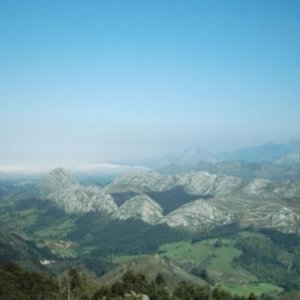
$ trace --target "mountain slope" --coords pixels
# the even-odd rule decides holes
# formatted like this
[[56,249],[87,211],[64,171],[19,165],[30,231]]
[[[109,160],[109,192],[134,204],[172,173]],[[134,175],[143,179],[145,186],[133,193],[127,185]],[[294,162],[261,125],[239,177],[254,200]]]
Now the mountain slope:
[[167,223],[171,227],[176,227],[183,228],[187,229],[191,231],[200,232],[206,230],[211,229],[215,227],[225,225],[233,222],[233,216],[228,214],[224,213],[213,206],[201,200],[196,200],[192,202],[182,206],[169,214],[161,221]]
[[104,191],[108,193],[124,193],[133,192],[137,193],[160,192],[164,192],[179,187],[184,189],[188,194],[192,194],[200,196],[205,196],[212,195],[216,193],[229,193],[238,188],[242,184],[242,180],[240,178],[231,176],[219,176],[204,172],[198,171],[200,172],[190,172],[174,176],[168,175],[162,175],[156,172],[147,172],[137,173],[120,177],[104,188]]
[[42,264],[41,261],[45,259],[50,259],[53,257],[49,250],[45,249],[38,249],[33,241],[26,240],[18,235],[14,233],[8,233],[2,230],[0,232],[0,265],[5,265],[9,263],[16,262],[28,267],[35,268],[42,268]]
[[131,174],[119,177],[106,187],[104,189],[105,192],[110,193],[130,192],[141,193],[153,191],[161,192],[170,189],[174,186],[176,179],[172,176],[165,176],[153,171],[143,172]]
[[110,285],[117,281],[120,281],[122,277],[126,271],[130,270],[136,273],[140,273],[145,274],[146,278],[149,282],[156,279],[157,275],[160,274],[162,275],[165,281],[167,287],[172,290],[177,286],[179,282],[183,281],[190,282],[195,284],[202,285],[206,284],[206,282],[199,278],[190,274],[172,263],[162,258],[158,255],[152,256],[147,256],[138,256],[130,260],[125,263],[118,266],[106,274],[100,277],[100,282],[106,285]]
[[184,174],[175,176],[177,180],[176,184],[184,188],[187,193],[195,195],[204,196],[219,194],[227,194],[232,192],[240,187],[243,181],[240,178],[231,176],[220,176],[211,174],[207,172],[190,172]]
[[121,220],[125,220],[131,218],[136,219],[140,219],[145,222],[151,224],[157,224],[161,220],[163,216],[162,214],[162,210],[161,206],[154,201],[149,197],[145,195],[138,195],[128,200],[123,204],[119,207],[118,211],[115,212],[114,217]]

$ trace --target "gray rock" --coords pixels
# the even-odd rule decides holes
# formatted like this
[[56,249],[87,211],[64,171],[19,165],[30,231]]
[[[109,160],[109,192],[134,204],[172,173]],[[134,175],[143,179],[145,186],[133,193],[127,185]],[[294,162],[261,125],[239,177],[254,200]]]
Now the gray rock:
[[160,205],[154,201],[149,197],[145,195],[138,195],[128,200],[122,205],[119,208],[114,214],[115,218],[123,220],[131,218],[136,219],[140,219],[145,222],[153,225],[158,223],[163,217],[162,213],[162,209]]
[[39,187],[39,194],[42,199],[51,201],[61,208],[67,213],[85,213],[91,211],[99,211],[108,214],[110,214],[117,210],[117,206],[111,196],[99,188],[84,186],[71,176],[63,169],[59,168],[52,171],[49,174],[41,183]]
[[215,207],[201,200],[196,200],[177,209],[166,216],[161,222],[166,223],[171,227],[179,227],[193,231],[199,232],[219,226],[229,224],[233,222],[234,220],[233,216],[230,215],[219,210]]

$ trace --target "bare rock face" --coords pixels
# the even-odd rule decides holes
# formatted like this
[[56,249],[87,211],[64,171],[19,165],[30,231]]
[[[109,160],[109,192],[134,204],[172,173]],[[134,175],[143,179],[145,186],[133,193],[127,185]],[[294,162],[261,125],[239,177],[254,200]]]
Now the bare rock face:
[[247,195],[248,196],[258,198],[265,198],[267,194],[269,185],[270,185],[271,181],[263,179],[254,179],[243,189],[243,193]]
[[218,176],[215,183],[215,194],[218,195],[229,195],[235,192],[240,189],[243,183],[242,179],[237,177],[231,176]]
[[203,171],[199,172],[191,172],[181,175],[176,176],[177,182],[176,180],[176,185],[183,187],[188,194],[192,194],[202,196],[206,196],[210,195],[231,193],[240,187],[243,181],[240,178],[231,176],[220,176],[216,175]]
[[162,175],[156,172],[144,172],[127,175],[119,178],[105,188],[105,192],[111,193],[128,192],[128,191],[141,193],[150,192],[163,192],[177,187],[181,187],[189,194],[202,196],[213,195],[216,193],[228,193],[240,187],[242,181],[240,178],[231,176],[223,176],[213,175],[204,171],[199,172],[190,172],[185,174],[173,176],[171,175]]
[[288,180],[290,181],[286,181],[280,184],[273,184],[272,195],[272,196],[276,196],[278,198],[288,199],[292,199],[296,198],[299,199],[300,197],[300,181],[298,180]]
[[300,198],[300,180],[290,180],[281,182],[277,182],[263,179],[253,179],[243,190],[244,194],[253,198],[260,199],[289,199]]
[[273,228],[286,233],[300,233],[300,215],[296,213],[293,209],[287,207],[283,207],[278,210],[276,210],[266,216],[265,220],[262,222],[261,227],[268,227]]
[[165,176],[160,174],[156,172],[140,172],[142,173],[129,174],[116,179],[115,181],[108,185],[104,190],[109,193],[128,192],[128,191],[141,193],[146,192],[152,191],[161,192],[169,189],[173,187],[175,183],[175,178],[169,175]]
[[214,184],[217,178],[217,175],[213,175],[208,173],[209,172],[190,172],[176,177],[177,181],[177,185],[182,186],[187,193],[191,194],[207,196],[208,195],[212,195],[214,192]]
[[95,187],[89,187],[81,185],[78,181],[71,176],[63,169],[59,168],[50,172],[40,185],[39,189],[40,197],[43,199],[51,201],[61,208],[67,213],[85,213],[89,211],[99,211],[108,214],[110,214],[117,210],[117,206],[111,196],[99,188]]
[[153,225],[158,223],[163,217],[162,213],[162,209],[160,205],[154,201],[149,197],[145,195],[138,195],[128,200],[122,205],[119,208],[114,214],[115,218],[123,220],[131,218],[136,219],[140,219],[145,222]]
[[233,217],[229,214],[224,213],[216,208],[201,200],[196,200],[177,209],[166,216],[161,222],[166,223],[171,227],[180,227],[192,231],[199,232],[219,226],[229,224],[233,222]]

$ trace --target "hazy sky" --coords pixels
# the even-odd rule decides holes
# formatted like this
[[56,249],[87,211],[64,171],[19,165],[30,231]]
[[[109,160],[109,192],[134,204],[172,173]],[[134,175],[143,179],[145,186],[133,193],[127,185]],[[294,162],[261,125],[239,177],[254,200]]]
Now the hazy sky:
[[77,163],[138,158],[151,156],[188,147],[198,146],[211,150],[215,150],[268,142],[282,142],[300,138],[300,2],[287,0],[190,1],[186,0],[109,0],[105,1],[75,0],[0,0],[0,165]]

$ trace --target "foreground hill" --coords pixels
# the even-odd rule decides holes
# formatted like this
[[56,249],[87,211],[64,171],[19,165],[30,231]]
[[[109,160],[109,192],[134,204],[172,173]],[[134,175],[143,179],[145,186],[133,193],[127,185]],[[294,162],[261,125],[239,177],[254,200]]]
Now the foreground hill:
[[203,285],[208,284],[204,280],[189,273],[185,271],[169,261],[160,257],[159,255],[151,256],[137,256],[118,266],[99,278],[100,282],[104,284],[109,285],[121,280],[125,273],[129,270],[133,271],[135,273],[140,273],[145,274],[146,279],[150,282],[155,280],[159,274],[164,278],[165,285],[171,290],[174,290],[181,281],[186,281],[198,285]]
[[27,267],[32,268],[39,269],[43,269],[45,262],[50,261],[54,257],[50,250],[46,248],[38,248],[34,241],[25,239],[19,235],[12,233],[8,233],[3,230],[0,230],[0,265],[4,265],[10,262],[17,262]]
[[132,269],[122,273],[122,276],[116,281],[111,284],[102,282],[94,279],[89,273],[81,272],[74,268],[70,268],[58,277],[51,277],[43,273],[24,270],[15,264],[11,264],[3,268],[0,266],[0,279],[1,283],[0,290],[0,298],[4,300],[8,300],[12,299],[17,300],[29,299],[33,300],[44,299],[50,300],[61,299],[71,299],[102,300],[106,299],[115,300],[120,300],[124,299],[131,300],[137,299],[150,300],[218,300],[222,299],[231,300],[256,300],[259,298],[253,293],[246,297],[234,295],[219,289],[192,283],[186,281],[182,281],[177,284],[172,285],[172,289],[166,284],[166,280],[163,275],[159,273],[151,282],[143,273],[135,273]]

